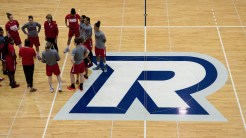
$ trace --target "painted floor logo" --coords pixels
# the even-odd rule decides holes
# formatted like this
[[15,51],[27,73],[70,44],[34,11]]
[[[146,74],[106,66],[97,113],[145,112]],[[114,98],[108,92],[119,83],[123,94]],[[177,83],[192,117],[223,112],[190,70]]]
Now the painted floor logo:
[[214,58],[209,56],[196,53],[108,53],[107,58],[108,72],[104,74],[101,70],[97,71],[93,71],[89,78],[85,83],[84,92],[76,92],[54,118],[56,120],[143,120],[194,121],[227,121],[225,117],[206,99],[206,96],[210,95],[224,86],[228,77],[227,71],[223,64]]

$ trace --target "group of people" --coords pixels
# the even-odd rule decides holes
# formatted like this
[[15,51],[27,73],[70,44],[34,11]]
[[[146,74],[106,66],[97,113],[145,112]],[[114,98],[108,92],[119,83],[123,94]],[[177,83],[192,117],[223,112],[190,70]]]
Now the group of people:
[[[7,36],[4,36],[3,28],[0,28],[0,55],[2,63],[3,70],[3,74],[8,75],[11,87],[14,88],[21,86],[15,82],[16,60],[17,56],[15,52],[14,44],[19,47],[19,56],[22,60],[23,69],[28,87],[30,88],[30,92],[34,92],[38,90],[33,87],[34,59],[36,58],[46,64],[46,73],[50,87],[50,91],[54,93],[54,89],[52,85],[52,74],[56,74],[59,86],[58,87],[59,92],[62,92],[62,87],[59,66],[57,62],[60,60],[59,51],[57,44],[58,32],[59,34],[58,26],[55,21],[53,21],[52,15],[48,14],[44,23],[45,40],[46,40],[45,50],[40,54],[39,48],[40,44],[38,35],[41,29],[41,25],[33,20],[33,16],[28,16],[28,23],[24,24],[21,29],[17,20],[14,20],[13,15],[7,12],[8,21],[5,26]],[[66,15],[65,20],[65,25],[69,28],[67,46],[63,52],[66,53],[70,51],[71,41],[73,36],[75,36],[74,40],[74,44],[75,48],[71,51],[71,61],[73,64],[71,69],[70,74],[71,85],[67,86],[67,89],[71,90],[75,90],[75,84],[79,84],[79,89],[83,91],[83,85],[85,78],[88,79],[88,68],[92,67],[93,54],[92,51],[93,47],[92,40],[92,27],[90,23],[90,18],[83,15],[81,16],[77,14],[74,8],[72,8],[70,14]],[[93,68],[93,70],[100,70],[100,63],[101,57],[103,62],[103,66],[102,70],[107,73],[106,56],[106,49],[105,45],[106,41],[106,38],[104,34],[100,29],[100,20],[94,24],[95,43],[96,67]],[[20,29],[28,36],[24,43],[24,47],[22,47],[22,43],[18,31]],[[77,80],[75,81],[74,75],[77,75]],[[34,44],[36,51],[32,48]]]

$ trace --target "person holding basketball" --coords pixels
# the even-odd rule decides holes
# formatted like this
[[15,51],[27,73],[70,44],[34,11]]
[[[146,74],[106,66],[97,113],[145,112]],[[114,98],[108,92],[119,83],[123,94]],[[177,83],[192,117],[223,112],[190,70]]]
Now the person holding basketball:
[[8,37],[12,37],[14,41],[15,44],[20,48],[22,47],[22,43],[20,38],[18,30],[20,29],[19,24],[17,20],[14,20],[13,15],[11,13],[7,13],[7,17],[9,21],[5,24],[6,34],[7,32]]
[[[78,38],[80,36],[79,27],[80,16],[77,13],[76,15],[76,11],[73,7],[71,10],[71,13],[67,15],[66,14],[65,21],[65,25],[69,28],[68,39],[67,43],[67,47],[64,51],[64,53],[70,52],[69,51],[70,45],[72,37],[75,36],[75,38]],[[67,22],[68,20],[69,24],[68,26]]]

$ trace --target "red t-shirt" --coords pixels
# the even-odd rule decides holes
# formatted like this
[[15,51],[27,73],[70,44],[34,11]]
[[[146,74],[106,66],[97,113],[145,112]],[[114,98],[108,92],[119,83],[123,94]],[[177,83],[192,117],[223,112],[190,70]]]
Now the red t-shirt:
[[34,58],[36,57],[36,53],[33,48],[29,47],[23,47],[21,48],[20,48],[19,52],[19,56],[22,57],[22,65],[33,65],[34,63]]
[[6,62],[9,62],[10,63],[15,61],[15,56],[14,58],[13,53],[15,53],[15,50],[13,45],[9,44],[8,47],[8,53],[6,55]]
[[49,24],[46,20],[44,23],[45,35],[47,38],[56,38],[58,35],[58,29],[57,25],[55,21],[53,21],[50,23]]
[[65,20],[67,21],[68,19],[69,23],[69,28],[70,28],[74,29],[79,28],[79,24],[78,21],[80,20],[80,16],[78,14],[72,15],[73,14],[68,14],[67,16],[66,14]]
[[19,24],[17,20],[13,20],[12,22],[8,21],[5,26],[6,31],[8,31],[11,37],[12,36],[20,34],[17,32],[19,31],[15,31],[19,26]]

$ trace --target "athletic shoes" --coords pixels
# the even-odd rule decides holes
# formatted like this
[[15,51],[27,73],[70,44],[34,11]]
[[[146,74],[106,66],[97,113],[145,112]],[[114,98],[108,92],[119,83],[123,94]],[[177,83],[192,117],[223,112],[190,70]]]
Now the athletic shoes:
[[50,90],[51,94],[52,93],[54,92],[54,88],[51,87]]
[[83,84],[82,82],[79,86],[79,88],[82,92],[83,90]]
[[0,78],[0,81],[3,81],[4,79],[5,78]]
[[94,68],[92,69],[94,70],[99,70],[101,68],[98,66]]
[[73,84],[69,86],[67,86],[68,91],[69,90],[75,90],[75,85]]
[[12,88],[16,88],[20,86],[19,84],[14,84],[14,85],[10,87]]
[[8,74],[7,71],[3,71],[3,75],[7,75]]
[[76,84],[79,84],[79,80],[76,80]]
[[105,66],[103,70],[105,72],[107,72],[107,67]]
[[32,88],[31,87],[30,92],[36,92],[38,90],[36,88]]
[[88,79],[88,75],[84,75],[84,78],[87,79]]
[[62,86],[60,85],[58,89],[59,92],[62,92]]
[[68,47],[63,51],[64,53],[65,54],[70,51]]

